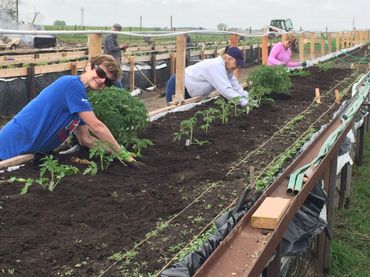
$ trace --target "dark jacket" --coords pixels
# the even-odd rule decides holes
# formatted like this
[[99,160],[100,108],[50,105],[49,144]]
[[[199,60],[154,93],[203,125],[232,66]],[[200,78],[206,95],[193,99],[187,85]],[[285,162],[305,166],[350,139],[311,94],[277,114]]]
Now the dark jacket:
[[104,41],[104,53],[113,56],[121,65],[121,49],[119,46],[117,39],[117,35],[115,34],[108,34]]

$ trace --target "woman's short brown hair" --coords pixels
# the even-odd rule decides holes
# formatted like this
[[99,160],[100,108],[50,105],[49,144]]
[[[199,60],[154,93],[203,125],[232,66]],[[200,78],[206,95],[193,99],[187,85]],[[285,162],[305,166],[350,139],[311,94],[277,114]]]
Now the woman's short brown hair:
[[93,68],[96,65],[104,65],[105,67],[112,76],[112,79],[116,80],[120,78],[121,78],[122,74],[121,68],[119,64],[112,56],[105,54],[99,54],[90,58],[91,67]]
[[294,33],[287,33],[286,38],[287,41],[292,41],[292,42],[296,40],[296,37]]

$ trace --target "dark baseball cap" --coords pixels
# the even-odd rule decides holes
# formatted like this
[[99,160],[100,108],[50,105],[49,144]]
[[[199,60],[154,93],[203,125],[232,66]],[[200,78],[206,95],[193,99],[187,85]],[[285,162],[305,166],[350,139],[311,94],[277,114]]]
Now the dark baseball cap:
[[244,61],[244,55],[242,50],[241,50],[237,47],[228,47],[226,50],[226,54],[227,54],[235,59],[238,66],[241,67],[245,67],[246,65],[246,63]]

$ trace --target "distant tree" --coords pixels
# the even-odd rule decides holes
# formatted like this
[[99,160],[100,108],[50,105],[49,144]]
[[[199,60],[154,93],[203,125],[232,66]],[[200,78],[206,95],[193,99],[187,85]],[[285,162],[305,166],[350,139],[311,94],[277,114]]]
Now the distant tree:
[[1,12],[0,14],[4,14],[3,13],[9,16],[12,20],[16,20],[17,10],[17,4],[16,0],[1,0],[0,3]]
[[226,31],[227,27],[227,25],[223,23],[219,23],[217,26],[217,30],[222,31]]
[[54,21],[54,26],[66,26],[66,22],[63,20],[58,20]]

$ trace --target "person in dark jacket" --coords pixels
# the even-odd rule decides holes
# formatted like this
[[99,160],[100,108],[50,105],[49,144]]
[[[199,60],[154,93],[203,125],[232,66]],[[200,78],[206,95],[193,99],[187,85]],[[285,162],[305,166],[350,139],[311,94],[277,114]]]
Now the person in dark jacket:
[[[113,56],[117,62],[121,65],[122,63],[122,58],[121,51],[126,49],[128,46],[128,44],[119,44],[118,41],[117,34],[108,34],[104,41],[104,53]],[[122,30],[122,29],[121,25],[116,23],[112,27],[112,31],[116,31],[118,32]],[[120,79],[113,84],[114,86],[119,88],[123,88],[122,80]]]

